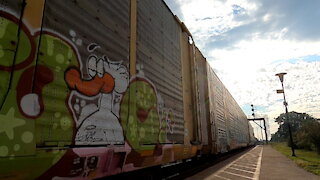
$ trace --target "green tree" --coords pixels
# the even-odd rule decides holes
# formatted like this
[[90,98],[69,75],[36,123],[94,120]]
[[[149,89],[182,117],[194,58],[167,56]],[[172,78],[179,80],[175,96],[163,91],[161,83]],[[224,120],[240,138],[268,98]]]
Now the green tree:
[[[276,118],[275,117],[275,122],[278,122],[280,125],[277,132],[276,133],[272,135],[272,137],[271,141],[276,142],[283,142],[288,141],[289,137],[288,123],[290,123],[293,136],[294,144],[296,148],[301,148],[309,150],[316,150],[320,155],[320,123],[319,119],[314,118],[311,116],[305,113],[298,113],[293,111],[288,113],[289,120],[286,120],[286,115],[282,114]],[[290,142],[288,145],[291,146]]]
[[312,121],[305,124],[298,130],[296,134],[295,133],[298,148],[308,149],[309,150],[313,150],[313,149],[317,150],[318,154],[320,154],[320,122],[318,121]]
[[273,133],[271,141],[278,142],[283,142],[288,140],[289,136],[288,123],[290,123],[292,132],[292,134],[294,134],[305,124],[309,122],[316,121],[318,120],[314,118],[308,114],[304,113],[300,113],[293,111],[288,113],[289,120],[286,120],[286,114],[284,113],[280,114],[275,120],[279,125],[278,131],[274,134]]

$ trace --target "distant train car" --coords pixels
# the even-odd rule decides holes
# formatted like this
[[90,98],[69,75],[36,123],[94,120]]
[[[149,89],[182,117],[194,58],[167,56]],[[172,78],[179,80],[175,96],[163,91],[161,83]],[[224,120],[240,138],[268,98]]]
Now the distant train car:
[[254,130],[252,126],[250,124],[249,127],[249,135],[250,133],[249,138],[250,138],[249,141],[249,145],[252,146],[256,144],[257,143],[257,139],[254,135]]
[[198,155],[223,153],[238,148],[248,146],[251,142],[253,132],[244,114],[195,45],[189,41],[192,37],[185,25],[174,16],[162,0],[123,0],[119,1],[57,0],[5,0],[0,2],[0,179],[93,179],[164,164],[194,157]]
[[[209,147],[212,153],[220,153],[247,146],[249,141],[248,133],[249,124],[246,116],[228,91],[224,86],[200,52],[196,47],[195,52],[195,67],[197,68],[196,73],[197,78],[196,79],[198,91],[194,96],[199,96],[197,104],[198,106],[197,111],[199,114],[199,120],[202,127],[197,129],[202,133],[202,139],[201,141],[203,145],[207,145],[208,139],[211,143]],[[209,130],[205,128],[209,126]]]

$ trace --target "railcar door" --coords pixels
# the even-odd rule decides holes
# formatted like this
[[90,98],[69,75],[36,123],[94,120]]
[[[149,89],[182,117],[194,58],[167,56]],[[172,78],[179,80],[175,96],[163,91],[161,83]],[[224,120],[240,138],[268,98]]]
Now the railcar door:
[[42,89],[42,103],[44,110],[40,118],[36,120],[37,132],[37,143],[38,147],[73,146],[93,146],[113,144],[124,144],[124,138],[123,129],[120,122],[120,103],[126,104],[122,97],[127,89],[129,82],[128,64],[129,50],[129,1],[89,1],[85,0],[71,1],[59,1],[51,0],[46,2],[42,29],[38,37],[40,41],[36,72],[36,87]]
[[183,105],[182,85],[181,72],[181,54],[179,25],[169,11],[165,4],[159,1],[138,0],[137,5],[137,70],[136,68],[138,78],[136,95],[137,101],[136,105],[137,111],[133,116],[136,122],[137,126],[132,126],[133,132],[137,132],[140,134],[139,138],[135,138],[135,133],[131,133],[132,138],[134,143],[141,144],[136,148],[153,150],[155,145],[159,144],[183,144],[185,131]]
[[209,119],[209,113],[208,94],[207,73],[206,67],[207,63],[205,59],[201,53],[199,49],[196,48],[196,63],[197,69],[196,74],[196,80],[198,92],[197,93],[197,101],[198,99],[197,106],[197,110],[199,114],[199,120],[198,118],[199,124],[199,129],[200,137],[202,145],[207,146],[208,146],[210,137],[208,137],[209,131],[209,125],[208,127]]

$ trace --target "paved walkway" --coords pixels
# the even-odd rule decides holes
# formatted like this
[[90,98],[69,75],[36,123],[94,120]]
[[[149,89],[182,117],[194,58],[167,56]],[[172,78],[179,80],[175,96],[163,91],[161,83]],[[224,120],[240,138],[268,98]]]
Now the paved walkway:
[[260,145],[246,152],[242,153],[242,155],[236,156],[219,163],[191,177],[187,178],[187,180],[250,180],[320,180],[320,177],[308,172],[303,169],[299,167],[292,161],[280,153],[269,146],[262,146]]
[[260,176],[260,180],[320,180],[320,177],[308,172],[301,168],[297,166],[294,162],[283,155],[269,146],[264,146],[263,149],[262,161],[261,165]]
[[256,147],[246,152],[240,153],[243,155],[239,156],[237,155],[219,163],[187,179],[188,180],[201,180],[199,179],[206,180],[257,180],[259,177],[261,163],[263,148],[263,146],[256,146]]

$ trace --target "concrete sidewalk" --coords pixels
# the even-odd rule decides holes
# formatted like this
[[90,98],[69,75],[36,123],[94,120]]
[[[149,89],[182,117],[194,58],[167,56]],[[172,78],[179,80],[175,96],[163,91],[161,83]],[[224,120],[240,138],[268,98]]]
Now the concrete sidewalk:
[[320,180],[320,176],[317,176],[311,173],[310,173],[299,167],[291,160],[286,157],[279,152],[275,150],[270,146],[269,147],[268,145],[263,147],[260,175],[260,180]]

